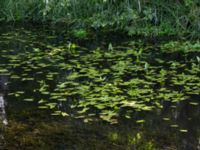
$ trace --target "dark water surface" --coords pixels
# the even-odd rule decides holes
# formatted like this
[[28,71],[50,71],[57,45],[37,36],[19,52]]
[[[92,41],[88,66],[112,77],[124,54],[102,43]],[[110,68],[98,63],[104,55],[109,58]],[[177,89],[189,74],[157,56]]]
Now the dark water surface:
[[[183,68],[191,69],[191,64],[195,67],[194,59],[199,53],[186,55],[181,53],[165,54],[158,55],[155,51],[155,54],[148,53],[143,55],[149,60],[148,63],[144,63],[144,71],[150,63],[153,67],[157,66],[161,70],[154,60],[157,57],[164,61],[173,61],[179,64],[178,71],[166,76],[165,86],[156,76],[152,83],[154,88],[160,89],[164,86],[169,87],[174,91],[183,91],[183,94],[178,96],[166,95],[166,100],[162,100],[158,103],[162,108],[157,107],[151,111],[143,111],[143,108],[135,108],[140,110],[132,112],[130,108],[119,111],[117,122],[111,123],[99,119],[92,121],[88,118],[84,119],[80,116],[76,116],[76,111],[72,108],[76,103],[73,102],[76,97],[77,93],[72,96],[70,95],[67,101],[63,100],[63,96],[56,95],[59,100],[55,100],[49,104],[43,106],[43,101],[50,99],[48,94],[53,92],[57,83],[61,83],[65,81],[63,75],[71,73],[69,70],[57,69],[62,66],[60,58],[57,58],[54,66],[52,60],[45,59],[37,65],[31,63],[41,60],[42,55],[37,53],[52,49],[52,55],[60,55],[59,50],[66,46],[73,51],[73,42],[77,45],[81,45],[82,52],[76,58],[76,52],[72,52],[73,56],[65,55],[66,61],[76,60],[79,61],[79,57],[88,52],[84,49],[92,49],[98,47],[112,50],[115,46],[119,49],[125,49],[124,46],[129,42],[123,43],[120,39],[110,40],[100,40],[88,39],[80,41],[70,40],[69,36],[71,36],[69,31],[61,29],[48,28],[44,26],[15,27],[9,25],[0,27],[0,119],[2,123],[0,130],[0,149],[5,150],[26,150],[30,149],[37,150],[117,150],[152,150],[156,149],[171,150],[196,150],[200,149],[200,117],[199,95],[200,91],[199,76],[200,71],[197,69],[189,75],[184,76],[183,84],[191,83],[184,89],[191,88],[185,95],[181,82],[172,87],[168,85],[175,76],[175,74],[181,72],[180,75],[186,72]],[[98,59],[104,65],[97,67],[106,69],[112,63],[105,59]],[[132,78],[136,78],[136,76],[130,74],[127,70],[127,75],[122,78],[124,82]],[[188,59],[193,63],[181,67]],[[57,110],[61,110],[60,115],[54,115]],[[77,82],[84,82],[81,76]],[[146,106],[141,105],[149,109],[149,101]],[[155,96],[157,95],[154,90],[151,94]],[[113,59],[121,59],[120,55]],[[163,63],[167,69],[169,64]],[[121,75],[119,71],[115,78]],[[36,54],[35,61],[31,60]],[[127,86],[121,85],[122,89]],[[86,80],[93,80],[93,77]],[[182,97],[187,99],[182,101]],[[106,77],[112,79],[109,75]],[[94,112],[99,113],[96,109]],[[39,68],[33,66],[41,66]],[[15,59],[18,54],[21,54]],[[80,86],[75,84],[75,87]],[[148,93],[143,94],[148,96]],[[97,55],[90,55],[92,57]]]

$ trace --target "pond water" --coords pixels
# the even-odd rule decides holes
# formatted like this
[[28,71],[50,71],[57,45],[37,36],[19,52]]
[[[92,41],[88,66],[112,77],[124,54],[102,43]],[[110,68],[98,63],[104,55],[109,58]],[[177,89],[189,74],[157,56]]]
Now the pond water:
[[136,149],[147,150],[161,149],[170,150],[180,149],[181,150],[196,150],[200,149],[200,108],[199,104],[200,92],[200,61],[198,47],[183,51],[169,44],[169,41],[159,41],[159,45],[148,41],[120,39],[118,36],[108,37],[89,33],[90,39],[75,40],[72,33],[64,28],[52,28],[45,26],[21,26],[3,25],[0,29],[0,118],[1,122],[0,137],[0,149],[11,150],[20,149],[75,150],[132,150]]

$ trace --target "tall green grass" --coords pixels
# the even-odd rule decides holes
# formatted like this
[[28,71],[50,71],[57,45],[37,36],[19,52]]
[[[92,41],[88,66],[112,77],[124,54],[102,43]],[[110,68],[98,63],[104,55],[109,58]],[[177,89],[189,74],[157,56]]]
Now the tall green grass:
[[[74,23],[75,27],[91,27],[96,29],[103,28],[117,30],[122,30],[127,31],[130,35],[141,34],[148,35],[152,33],[161,34],[185,33],[189,34],[195,37],[200,30],[200,0],[131,0],[0,0],[0,21],[9,21],[50,22],[57,22]],[[154,22],[156,18],[157,22]]]

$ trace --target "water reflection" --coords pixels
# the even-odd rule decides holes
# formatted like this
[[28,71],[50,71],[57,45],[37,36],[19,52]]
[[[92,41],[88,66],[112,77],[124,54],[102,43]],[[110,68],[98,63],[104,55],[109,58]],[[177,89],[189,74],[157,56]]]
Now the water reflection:
[[8,124],[6,113],[5,108],[5,101],[3,95],[0,95],[0,119],[3,124],[6,125]]
[[7,76],[0,75],[0,91],[2,91],[0,94],[0,120],[2,124],[3,122],[3,125],[7,125],[8,123],[7,119],[6,112],[5,108],[6,104],[5,100],[3,96],[3,92],[7,90],[7,80],[8,80]]
[[7,90],[7,80],[8,78],[6,76],[0,75],[0,125],[2,125],[0,130],[2,133],[0,133],[0,149],[3,149],[5,144],[5,138],[3,132],[4,128],[4,127],[8,125],[8,122],[6,112],[6,108],[5,110],[6,103],[5,101],[3,92]]

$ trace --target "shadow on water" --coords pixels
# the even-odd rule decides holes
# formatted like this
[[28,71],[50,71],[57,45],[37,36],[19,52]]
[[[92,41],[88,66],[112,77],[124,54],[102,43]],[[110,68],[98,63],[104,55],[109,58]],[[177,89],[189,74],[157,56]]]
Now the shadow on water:
[[[152,150],[156,149],[167,150],[200,150],[200,116],[199,96],[194,96],[191,100],[174,103],[169,101],[163,101],[162,104],[163,108],[148,112],[134,112],[133,117],[128,119],[120,118],[118,124],[111,125],[108,123],[103,121],[85,122],[81,119],[75,119],[72,117],[51,116],[51,110],[44,110],[38,109],[38,102],[32,102],[31,99],[26,99],[30,101],[23,101],[24,97],[20,95],[22,91],[19,91],[23,88],[28,91],[29,96],[40,99],[41,95],[36,94],[32,91],[37,88],[36,82],[29,78],[30,82],[15,81],[16,78],[9,79],[7,75],[0,75],[0,119],[2,123],[0,137],[0,145],[4,146],[3,149],[12,150],[31,149],[35,150],[39,149],[46,150],[118,150]],[[62,44],[66,42],[66,37],[61,34],[56,33],[56,31],[50,31],[43,28],[35,29],[32,32],[29,27],[28,31],[18,28],[6,27],[4,32],[5,36],[8,32],[16,37],[20,32],[23,36],[19,39],[7,37],[7,38],[4,42],[0,43],[0,47],[4,50],[8,50],[12,49],[12,59],[16,53],[20,51],[25,52],[34,48],[32,47],[48,48],[52,46],[56,46],[58,41]],[[67,110],[69,104],[64,102],[59,105],[60,109]],[[41,73],[39,77],[32,72],[28,72],[38,80],[45,80]],[[0,54],[0,60],[1,64],[6,64],[7,60]],[[54,81],[49,81],[52,86],[62,78],[57,77]],[[17,75],[23,76],[24,72],[16,69]],[[16,90],[14,97],[6,93],[11,93]],[[40,36],[30,36],[33,32]],[[16,60],[14,60],[11,65],[16,65]],[[7,86],[8,79],[10,81],[9,88]],[[22,61],[22,67],[26,68]],[[12,31],[18,30],[16,32],[12,33]],[[46,34],[51,36],[45,36]],[[46,98],[45,96],[41,98]]]

